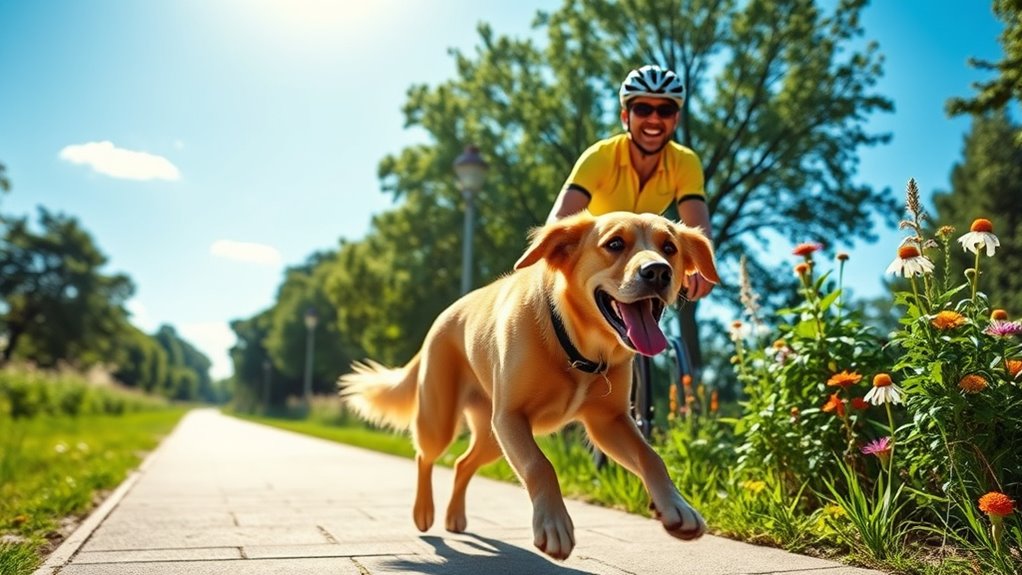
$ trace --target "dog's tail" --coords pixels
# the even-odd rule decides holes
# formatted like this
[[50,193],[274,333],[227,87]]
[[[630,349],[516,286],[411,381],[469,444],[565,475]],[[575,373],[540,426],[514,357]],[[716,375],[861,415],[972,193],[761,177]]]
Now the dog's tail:
[[388,368],[374,361],[356,362],[352,364],[352,372],[341,376],[338,381],[342,398],[364,419],[374,424],[389,426],[399,430],[408,429],[414,415],[417,402],[417,387],[419,356],[417,355],[403,368]]

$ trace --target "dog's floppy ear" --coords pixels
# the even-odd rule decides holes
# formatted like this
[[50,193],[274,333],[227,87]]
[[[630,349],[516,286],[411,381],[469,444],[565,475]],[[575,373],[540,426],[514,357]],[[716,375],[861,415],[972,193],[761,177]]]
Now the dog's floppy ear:
[[566,261],[594,224],[595,219],[587,210],[579,213],[534,229],[530,233],[531,243],[529,247],[516,263],[514,269],[518,270],[529,266],[543,259],[555,267]]
[[716,284],[720,284],[720,279],[717,273],[712,245],[710,241],[699,229],[683,225],[676,225],[676,234],[681,244],[682,259],[685,273],[688,274],[697,271],[708,280]]

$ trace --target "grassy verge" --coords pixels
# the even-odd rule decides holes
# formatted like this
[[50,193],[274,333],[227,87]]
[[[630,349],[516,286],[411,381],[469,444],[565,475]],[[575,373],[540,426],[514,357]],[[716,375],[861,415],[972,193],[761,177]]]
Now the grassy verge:
[[15,575],[32,572],[48,552],[67,535],[80,518],[98,503],[107,491],[117,486],[141,460],[174,426],[184,413],[185,409],[165,409],[119,415],[95,415],[78,417],[42,416],[29,419],[0,418],[0,556],[0,573]]

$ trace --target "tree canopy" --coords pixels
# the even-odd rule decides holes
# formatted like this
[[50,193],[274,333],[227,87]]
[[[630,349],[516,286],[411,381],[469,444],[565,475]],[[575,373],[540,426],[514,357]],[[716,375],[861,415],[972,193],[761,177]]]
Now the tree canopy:
[[[1005,109],[1010,102],[1022,103],[1022,0],[994,0],[993,5],[994,13],[1005,26],[999,38],[1003,51],[1003,58],[997,62],[976,58],[970,59],[970,65],[976,68],[994,73],[994,77],[987,81],[974,84],[977,92],[973,98],[951,98],[946,105],[950,115],[977,114]],[[1017,132],[1018,142],[1022,144],[1022,131]]]
[[[46,368],[68,365],[83,369],[98,365],[108,369],[122,384],[179,399],[217,401],[222,399],[209,377],[210,360],[166,326],[154,337],[131,325],[124,303],[135,293],[133,283],[126,274],[109,274],[104,270],[108,261],[89,233],[76,218],[39,207],[36,225],[28,218],[0,214],[0,365],[15,359]],[[0,163],[0,191],[5,192],[11,188],[4,167]]]
[[[964,137],[963,158],[951,171],[951,190],[935,194],[934,200],[937,211],[936,224],[951,225],[957,229],[955,237],[968,231],[971,224],[977,217],[991,220],[1001,245],[995,256],[983,264],[980,284],[984,292],[988,294],[992,306],[1006,309],[1014,317],[1022,316],[1022,277],[1017,273],[1022,267],[1022,205],[1018,202],[1022,195],[1022,146],[1015,139],[1015,135],[1022,127],[1012,121],[1005,110],[974,117],[971,131]],[[953,246],[955,275],[961,283],[965,281],[964,270],[974,266],[973,254],[966,254],[956,242]]]
[[123,305],[135,290],[129,278],[121,274],[107,275],[101,271],[107,259],[97,248],[88,232],[82,228],[76,219],[39,208],[39,233],[33,230],[26,217],[9,221],[0,244],[0,296],[6,304],[0,323],[8,336],[2,359],[7,362],[17,352],[43,366],[54,366],[61,360],[76,360],[86,367],[114,354],[113,340],[123,334],[127,321]]
[[892,110],[891,101],[871,91],[883,71],[878,45],[863,40],[859,17],[866,0],[843,0],[828,14],[812,0],[637,0],[626,2],[567,0],[557,11],[537,15],[536,34],[545,33],[545,42],[497,36],[485,23],[479,27],[480,42],[471,55],[454,50],[456,77],[436,86],[412,85],[404,111],[407,125],[425,130],[431,143],[409,147],[380,162],[382,188],[399,202],[396,208],[375,218],[366,240],[341,251],[340,259],[358,273],[335,269],[330,294],[338,302],[340,292],[370,294],[374,303],[359,307],[359,313],[340,312],[341,330],[358,334],[360,346],[371,353],[387,340],[400,348],[399,361],[410,358],[435,315],[457,296],[462,202],[450,168],[466,144],[478,144],[490,165],[490,177],[479,199],[474,269],[477,286],[509,270],[525,245],[525,231],[542,223],[575,160],[588,145],[617,131],[617,85],[630,69],[650,62],[673,68],[685,79],[688,93],[676,139],[702,156],[717,253],[723,265],[733,267],[739,254],[751,254],[750,269],[763,270],[757,250],[771,239],[841,241],[873,237],[872,215],[894,224],[898,206],[892,194],[855,182],[859,148],[887,142],[888,134],[868,134],[863,126],[871,114]]

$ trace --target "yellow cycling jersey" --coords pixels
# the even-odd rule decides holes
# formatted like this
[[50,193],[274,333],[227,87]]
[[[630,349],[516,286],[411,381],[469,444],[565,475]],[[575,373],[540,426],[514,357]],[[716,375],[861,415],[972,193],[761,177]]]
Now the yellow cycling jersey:
[[580,156],[564,185],[588,194],[590,201],[588,209],[594,216],[615,211],[625,211],[662,214],[670,205],[672,200],[681,201],[691,198],[705,200],[703,171],[698,157],[692,150],[674,142],[669,142],[663,151],[657,169],[640,191],[638,175],[632,167],[629,151],[629,138],[627,134],[621,134],[598,142],[591,146]]

